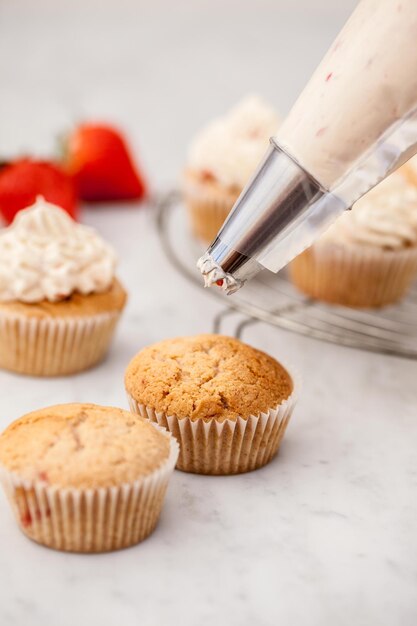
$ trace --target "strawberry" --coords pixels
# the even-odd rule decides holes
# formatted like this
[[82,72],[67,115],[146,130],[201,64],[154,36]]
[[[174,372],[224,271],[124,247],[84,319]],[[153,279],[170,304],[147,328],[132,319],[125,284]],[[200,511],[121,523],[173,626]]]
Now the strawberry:
[[80,198],[87,201],[103,201],[136,200],[142,199],[146,194],[146,187],[143,178],[135,167],[124,138],[118,131],[108,125],[86,123],[75,129],[70,135],[67,142],[65,164],[66,170],[74,177]]
[[25,158],[3,165],[0,170],[0,213],[7,223],[11,223],[18,211],[29,206],[35,202],[37,196],[42,195],[46,200],[63,208],[76,220],[77,214],[77,203],[76,190],[72,179],[58,166],[50,162],[33,160]]

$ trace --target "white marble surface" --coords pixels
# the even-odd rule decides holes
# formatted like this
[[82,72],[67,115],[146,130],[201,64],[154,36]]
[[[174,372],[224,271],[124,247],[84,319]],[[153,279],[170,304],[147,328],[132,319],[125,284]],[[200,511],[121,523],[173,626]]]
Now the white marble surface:
[[[174,623],[190,626],[266,626],[284,624],[295,626],[414,626],[417,621],[417,462],[417,363],[328,345],[259,324],[248,328],[243,339],[295,363],[304,378],[302,395],[278,457],[268,467],[251,474],[227,478],[198,477],[177,472],[173,478],[161,522],[153,536],[136,548],[108,555],[88,556],[60,554],[35,545],[18,532],[3,495],[0,499],[0,625],[5,626],[163,625]],[[76,117],[96,114],[121,121],[130,131],[157,188],[174,181],[182,161],[186,141],[203,120],[250,89],[265,93],[285,110],[354,2],[205,1],[196,3],[176,2],[62,2],[21,0],[0,5],[0,132],[2,156],[25,148],[48,152],[51,133]],[[0,428],[30,409],[58,402],[87,401],[126,406],[123,388],[123,370],[130,357],[142,346],[166,336],[209,331],[219,302],[181,279],[162,255],[149,213],[141,208],[115,208],[87,210],[84,217],[114,243],[121,257],[120,273],[132,296],[109,359],[95,370],[66,379],[38,380],[0,373]],[[263,66],[261,59],[273,54],[277,65]],[[223,331],[232,332],[236,321],[231,316]]]

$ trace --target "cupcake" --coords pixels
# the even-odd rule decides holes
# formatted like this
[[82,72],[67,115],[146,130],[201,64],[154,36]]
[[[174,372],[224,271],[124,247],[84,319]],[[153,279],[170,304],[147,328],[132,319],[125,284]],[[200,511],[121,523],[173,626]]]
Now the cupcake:
[[99,406],[92,404],[68,404],[53,406],[27,414],[10,425],[0,436],[0,478],[21,529],[28,537],[46,546],[60,550],[91,553],[120,549],[138,543],[152,532],[159,518],[168,482],[178,456],[178,444],[166,431],[131,413],[117,408]]
[[404,164],[398,171],[399,172],[404,175],[409,182],[411,184],[415,187],[417,187],[417,155],[416,155]]
[[399,173],[394,173],[356,202],[351,211],[345,212],[315,244],[295,259],[290,265],[290,275],[295,285],[308,296],[331,303],[354,307],[380,307],[400,300],[406,292],[417,273],[417,190]]
[[126,293],[114,274],[116,261],[114,251],[93,230],[72,220],[66,212],[40,197],[34,205],[18,213],[11,226],[0,232],[0,367],[18,373],[42,376],[54,376],[74,373],[90,367],[102,360],[107,351],[117,323],[126,301]]
[[183,191],[188,214],[193,234],[205,243],[210,243],[215,237],[241,192],[255,170],[268,147],[268,139],[277,132],[279,122],[278,117],[273,108],[254,95],[244,99],[225,115],[214,120],[196,136],[190,147],[183,179]]
[[222,475],[251,471],[267,464],[277,452],[295,403],[294,382],[289,373],[273,358],[233,338],[216,335],[201,335],[166,340],[144,349],[135,356],[126,370],[125,383],[131,410],[168,429],[180,443],[180,453],[177,468],[187,472]]

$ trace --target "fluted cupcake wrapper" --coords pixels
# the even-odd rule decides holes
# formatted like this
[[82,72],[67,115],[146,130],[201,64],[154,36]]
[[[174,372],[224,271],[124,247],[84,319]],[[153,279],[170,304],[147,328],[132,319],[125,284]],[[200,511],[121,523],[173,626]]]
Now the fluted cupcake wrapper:
[[390,251],[358,245],[341,245],[324,242],[319,242],[296,258],[290,265],[290,274],[295,285],[302,291],[313,298],[336,304],[354,307],[380,307],[398,301],[404,296],[417,273],[417,248]]
[[0,316],[0,368],[23,374],[38,376],[53,376],[66,375],[87,369],[102,360],[107,352],[118,320],[121,313],[119,311],[107,312],[90,316],[61,318],[36,318],[1,311]]
[[206,244],[211,243],[217,234],[231,210],[239,195],[239,190],[233,191],[224,188],[216,187],[193,180],[188,180],[186,178],[183,189],[185,202],[190,222],[193,235]]
[[257,469],[267,464],[277,452],[296,403],[296,392],[294,392],[278,406],[258,415],[252,415],[245,419],[239,417],[235,420],[218,421],[214,418],[207,421],[170,416],[139,403],[128,393],[128,399],[131,411],[149,419],[170,431],[180,444],[180,452],[176,468],[186,472],[215,475],[226,475],[242,473]]
[[[160,515],[169,480],[178,458],[179,448],[177,441],[170,436],[170,449],[169,456],[162,466],[151,474],[133,482],[107,488],[89,489],[61,488],[49,485],[43,481],[28,481],[2,467],[0,469],[0,478],[19,525],[25,535],[37,542],[54,549],[65,551],[89,553],[110,551],[132,546],[143,540],[154,530]],[[160,429],[165,436],[169,436],[165,429]]]

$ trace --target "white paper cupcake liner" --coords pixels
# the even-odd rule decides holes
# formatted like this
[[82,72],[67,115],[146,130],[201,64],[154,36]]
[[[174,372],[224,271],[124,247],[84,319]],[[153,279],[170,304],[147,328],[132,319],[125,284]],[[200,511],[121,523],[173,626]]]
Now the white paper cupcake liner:
[[39,543],[57,550],[88,553],[110,551],[132,546],[143,540],[154,530],[160,515],[169,480],[178,458],[179,448],[177,441],[167,433],[165,429],[160,429],[170,440],[170,448],[169,457],[160,468],[151,474],[128,484],[106,488],[90,489],[60,488],[41,481],[28,481],[2,467],[0,469],[0,478],[20,528],[30,538]]
[[404,296],[417,273],[417,247],[394,251],[355,245],[341,245],[324,242],[319,242],[303,253],[291,263],[290,272],[294,284],[302,291],[313,298],[336,304],[354,307],[380,307],[398,301]]
[[0,316],[0,368],[24,374],[39,376],[54,376],[70,374],[89,368],[103,359],[108,349],[121,312],[117,311],[76,318],[37,318],[1,311]]
[[131,411],[138,414],[167,429],[180,443],[180,452],[176,468],[186,472],[216,475],[226,475],[242,473],[257,469],[267,464],[277,452],[296,403],[299,383],[293,380],[294,389],[290,396],[276,407],[258,415],[252,415],[245,419],[239,417],[235,420],[218,421],[214,418],[206,421],[170,416],[139,403],[128,393],[128,399]]

